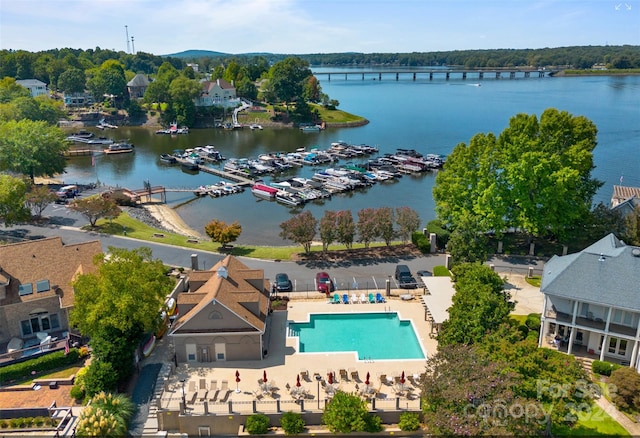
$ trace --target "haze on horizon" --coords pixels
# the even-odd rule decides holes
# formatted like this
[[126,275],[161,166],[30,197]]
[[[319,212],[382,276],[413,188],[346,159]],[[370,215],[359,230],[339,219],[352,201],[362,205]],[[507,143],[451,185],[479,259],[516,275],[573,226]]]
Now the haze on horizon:
[[144,0],[0,0],[0,48],[35,52],[58,48],[93,49],[97,47],[119,51],[133,50],[162,55],[193,49],[209,50],[234,54],[267,52],[281,54],[336,53],[355,52],[369,53],[424,52],[476,49],[530,49],[550,47],[601,45],[640,45],[640,2],[636,0],[492,0],[484,1],[462,0]]

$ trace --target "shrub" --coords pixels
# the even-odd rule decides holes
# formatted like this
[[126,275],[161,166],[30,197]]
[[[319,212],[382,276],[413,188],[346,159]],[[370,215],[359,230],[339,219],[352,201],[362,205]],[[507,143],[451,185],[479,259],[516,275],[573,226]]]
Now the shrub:
[[592,370],[594,373],[606,376],[611,376],[612,372],[620,368],[620,365],[604,361],[595,360],[592,364]]
[[322,416],[322,421],[332,433],[340,433],[361,432],[367,430],[370,424],[369,414],[365,401],[356,395],[338,391],[330,402],[328,403]]
[[81,359],[87,357],[89,354],[89,350],[87,346],[83,346],[79,348],[79,356]]
[[83,387],[76,381],[72,387],[70,391],[70,395],[77,401],[81,401],[84,400],[85,396],[85,392]]
[[436,233],[436,241],[438,248],[445,248],[450,236],[450,232],[445,229],[441,221],[436,219],[429,222],[426,224],[427,233]]
[[430,243],[428,237],[421,232],[413,232],[411,236],[412,243],[424,254],[428,254],[430,251]]
[[280,421],[282,428],[287,435],[294,434],[298,434],[303,432],[305,428],[305,422],[300,413],[290,411],[283,414]]
[[9,424],[7,420],[0,420],[0,428],[4,429],[9,427]]
[[266,415],[262,414],[254,414],[246,418],[245,430],[250,434],[265,434],[269,431],[270,425],[270,420]]
[[403,431],[414,431],[420,429],[420,424],[419,417],[417,413],[407,412],[403,412],[400,416],[399,422],[398,424],[399,428]]
[[640,411],[640,375],[633,368],[627,367],[622,367],[612,371],[609,383],[616,386],[616,390],[612,394],[612,400],[621,410],[630,411]]
[[91,397],[101,392],[109,392],[116,389],[118,376],[110,363],[102,361],[93,361],[90,365],[84,377],[84,389],[87,396]]
[[381,418],[376,415],[370,414],[365,417],[365,432],[374,433],[380,432],[383,430]]
[[525,326],[529,329],[539,331],[541,322],[541,318],[540,314],[534,313],[532,313],[528,315],[525,321]]
[[3,367],[0,377],[0,386],[8,382],[13,380],[29,378],[34,370],[36,373],[49,371],[77,363],[79,359],[79,354],[78,349],[72,348],[66,356],[63,351],[58,351],[51,353],[23,362]]

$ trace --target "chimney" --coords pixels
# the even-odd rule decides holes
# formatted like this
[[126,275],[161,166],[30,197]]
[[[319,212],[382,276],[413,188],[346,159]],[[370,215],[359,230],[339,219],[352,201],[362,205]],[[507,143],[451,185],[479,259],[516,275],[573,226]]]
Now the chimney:
[[191,268],[193,271],[197,271],[198,269],[198,255],[196,254],[192,254],[191,257]]

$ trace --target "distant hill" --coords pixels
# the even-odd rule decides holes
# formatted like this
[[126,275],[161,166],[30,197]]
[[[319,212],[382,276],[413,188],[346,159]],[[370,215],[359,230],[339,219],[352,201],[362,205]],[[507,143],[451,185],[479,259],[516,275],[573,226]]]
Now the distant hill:
[[193,58],[214,57],[220,57],[231,56],[231,54],[226,53],[207,50],[188,50],[172,54],[161,55],[162,57],[183,58]]

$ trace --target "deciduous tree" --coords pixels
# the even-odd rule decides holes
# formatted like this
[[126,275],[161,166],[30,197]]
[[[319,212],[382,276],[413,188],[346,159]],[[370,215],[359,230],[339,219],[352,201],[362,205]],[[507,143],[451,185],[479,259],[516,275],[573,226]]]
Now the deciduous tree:
[[31,210],[36,218],[40,218],[45,208],[57,200],[57,195],[44,185],[33,185],[27,195],[26,200],[26,204]]
[[297,244],[301,244],[307,254],[310,252],[311,245],[316,233],[317,221],[309,211],[305,211],[298,214],[292,218],[280,224],[281,231],[279,236],[286,240],[291,240]]
[[27,190],[27,186],[23,180],[6,174],[0,174],[0,220],[7,226],[26,220],[30,219],[30,211],[25,205]]
[[205,225],[205,232],[212,240],[212,241],[220,243],[223,248],[230,243],[235,241],[240,235],[243,229],[237,220],[231,224],[226,224],[225,222],[218,220],[214,220]]
[[271,68],[269,73],[270,79],[270,85],[276,96],[280,101],[284,103],[288,113],[288,103],[295,101],[302,97],[304,84],[308,77],[312,75],[308,62],[296,57],[288,57],[282,61],[275,63]]
[[320,238],[322,242],[323,247],[323,251],[326,252],[329,246],[335,241],[337,236],[336,229],[336,211],[326,210],[324,214],[320,221],[319,228]]
[[115,218],[120,214],[121,210],[111,198],[99,195],[96,195],[85,198],[74,200],[69,206],[70,209],[76,211],[84,216],[89,220],[91,227],[95,227],[97,220],[104,217],[109,218]]
[[84,70],[77,68],[69,68],[61,74],[58,80],[58,88],[64,93],[80,93],[84,92],[86,84],[86,78]]
[[68,148],[64,133],[58,128],[54,126],[50,126],[44,121],[19,120],[0,123],[0,169],[13,171],[28,176],[33,183],[35,176],[45,176],[50,177],[63,172],[66,166],[66,162],[63,154]]
[[340,243],[346,246],[347,249],[351,249],[356,233],[356,225],[354,221],[350,210],[345,210],[336,212],[336,240]]
[[376,210],[372,208],[366,208],[359,210],[358,215],[357,229],[358,231],[358,241],[364,244],[365,248],[369,248],[370,244],[377,236],[377,229]]
[[405,206],[396,208],[396,223],[398,226],[398,230],[397,234],[404,243],[408,242],[411,236],[412,232],[418,229],[420,225],[420,219],[418,213],[414,210],[409,207]]
[[394,227],[394,213],[392,208],[388,207],[381,207],[376,210],[375,219],[376,217],[376,234],[383,239],[386,245],[390,246],[392,241],[396,234]]

